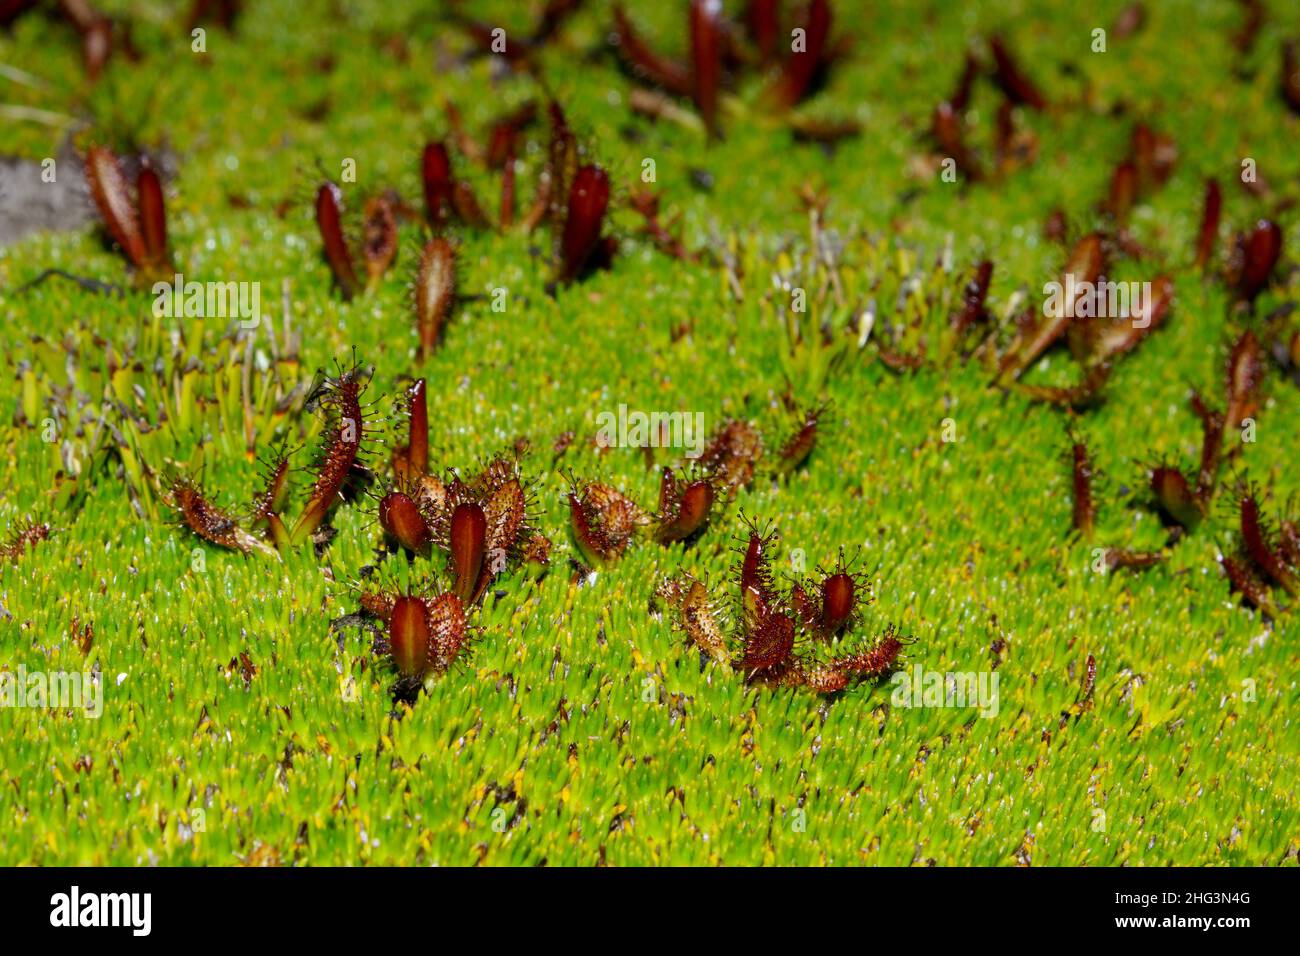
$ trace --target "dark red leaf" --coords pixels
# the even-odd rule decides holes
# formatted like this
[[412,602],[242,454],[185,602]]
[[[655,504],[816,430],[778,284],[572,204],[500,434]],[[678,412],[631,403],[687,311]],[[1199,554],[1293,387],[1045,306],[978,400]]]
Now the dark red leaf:
[[1206,181],[1204,194],[1203,211],[1198,234],[1195,263],[1196,267],[1203,270],[1209,265],[1217,239],[1221,214],[1222,200],[1221,191],[1217,180],[1211,178]]
[[1044,110],[1047,105],[1046,99],[1022,70],[1000,36],[996,36],[989,42],[995,63],[994,77],[995,81],[1009,99],[1016,104],[1030,107],[1036,110]]
[[148,262],[148,252],[132,197],[118,158],[108,147],[95,146],[86,151],[85,172],[92,197],[109,232],[135,268],[144,268]]
[[425,602],[417,597],[404,595],[398,597],[393,603],[389,618],[389,651],[395,666],[403,677],[419,678],[427,668],[430,639]]
[[578,278],[591,258],[599,242],[609,198],[609,181],[607,173],[596,165],[585,165],[578,170],[569,193],[568,207],[560,247],[559,282],[566,283]]
[[450,214],[453,180],[449,154],[443,142],[431,142],[425,146],[422,154],[421,171],[427,217],[431,225],[437,226],[443,224]]
[[429,528],[412,499],[400,492],[390,492],[379,502],[379,520],[383,530],[409,552],[427,558],[431,551],[431,536]]
[[359,291],[360,285],[356,276],[342,227],[341,210],[341,192],[333,182],[325,182],[318,188],[316,199],[316,220],[323,244],[325,256],[345,301],[349,300]]
[[721,83],[722,49],[721,0],[691,0],[690,15],[690,28],[692,61],[692,98],[710,136],[716,136],[718,129],[718,103]]
[[474,596],[486,553],[487,520],[482,507],[471,501],[457,505],[450,519],[450,547],[452,568],[455,579],[454,592],[467,604]]
[[167,248],[166,214],[161,182],[156,172],[146,160],[142,163],[137,179],[137,192],[142,236],[151,271],[158,277],[170,270]]

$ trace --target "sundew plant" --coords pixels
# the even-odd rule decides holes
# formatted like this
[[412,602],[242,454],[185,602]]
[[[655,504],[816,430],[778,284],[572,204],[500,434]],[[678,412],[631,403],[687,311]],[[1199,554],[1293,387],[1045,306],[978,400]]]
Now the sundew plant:
[[1300,21],[1287,3],[1205,0],[964,4],[827,0],[184,2],[22,0],[0,6],[0,864],[17,865],[953,866],[1296,865],[1300,841],[1297,665],[1300,661],[1300,268]]

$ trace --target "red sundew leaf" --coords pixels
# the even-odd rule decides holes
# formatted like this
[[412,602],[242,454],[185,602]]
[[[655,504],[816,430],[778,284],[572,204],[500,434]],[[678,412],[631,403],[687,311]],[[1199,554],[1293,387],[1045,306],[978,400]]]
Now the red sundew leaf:
[[426,215],[430,224],[435,227],[445,224],[451,210],[453,179],[449,154],[444,143],[440,141],[427,143],[423,150],[421,162],[421,174],[425,201]]
[[1073,525],[1084,540],[1091,540],[1094,534],[1096,510],[1093,494],[1093,483],[1094,472],[1085,443],[1077,438],[1072,441],[1070,456],[1071,460],[1073,500]]
[[382,529],[408,552],[427,558],[431,552],[431,534],[428,526],[413,500],[402,492],[391,492],[383,497],[379,504],[379,519]]
[[1104,555],[1105,564],[1108,569],[1124,568],[1140,570],[1152,567],[1166,559],[1168,555],[1164,552],[1137,552],[1124,549],[1106,548]]
[[1068,220],[1064,211],[1058,207],[1050,213],[1044,223],[1042,233],[1044,238],[1050,241],[1063,243],[1068,240],[1069,228]]
[[1118,317],[1108,325],[1095,325],[1089,360],[1093,363],[1116,359],[1135,349],[1150,334],[1161,326],[1167,318],[1173,302],[1174,288],[1172,280],[1166,276],[1161,276],[1152,281],[1149,300],[1129,317]]
[[1263,523],[1257,498],[1248,490],[1241,493],[1239,500],[1240,529],[1246,554],[1255,565],[1270,579],[1282,587],[1293,597],[1300,593],[1300,578],[1287,566],[1273,546],[1268,532]]
[[95,14],[91,22],[81,31],[83,61],[88,79],[93,83],[99,78],[112,53],[112,22],[107,18]]
[[293,543],[301,543],[323,522],[340,497],[358,457],[365,426],[359,397],[365,387],[360,368],[356,367],[344,372],[337,378],[326,383],[327,393],[322,402],[333,409],[316,478],[311,488],[306,505],[291,535]]
[[852,616],[856,606],[856,583],[852,575],[841,571],[828,576],[821,582],[821,626],[824,633],[832,634],[840,630]]
[[491,223],[479,203],[468,180],[458,180],[453,184],[451,196],[452,207],[458,219],[466,225],[478,229],[486,229],[490,227]]
[[252,521],[257,522],[267,520],[272,516],[283,512],[288,503],[290,464],[289,456],[281,454],[266,463],[263,473],[263,490],[254,498],[251,509]]
[[145,161],[141,166],[137,178],[137,191],[142,237],[150,270],[156,275],[161,275],[170,270],[167,241],[165,205],[161,182],[155,170]]
[[953,93],[947,100],[954,112],[959,114],[965,111],[969,103],[970,96],[974,81],[979,71],[979,63],[974,54],[968,51],[965,57],[964,68]]
[[504,563],[508,556],[517,551],[519,543],[518,539],[526,517],[526,496],[518,478],[511,478],[496,489],[489,498],[484,508],[487,528],[486,541],[486,559],[474,598],[476,602],[493,578],[504,568]]
[[742,655],[733,662],[734,667],[748,676],[763,675],[777,671],[791,659],[795,636],[795,621],[785,614],[766,611],[751,622],[747,622]]
[[376,285],[391,265],[396,255],[398,238],[396,216],[392,205],[385,197],[374,197],[366,201],[363,213],[364,231],[362,249],[371,288]]
[[393,456],[393,467],[400,482],[409,482],[418,480],[428,472],[428,417],[425,379],[419,378],[407,389],[406,400],[408,419],[408,439],[406,444],[395,449]]
[[282,555],[286,554],[293,547],[293,541],[291,533],[279,514],[273,513],[267,516],[266,520],[268,533],[277,551]]
[[1268,592],[1267,587],[1246,561],[1224,555],[1219,559],[1229,580],[1232,589],[1241,594],[1247,603],[1274,617],[1277,617],[1277,609]]
[[994,36],[989,43],[995,62],[994,80],[1008,98],[1017,105],[1023,105],[1038,110],[1044,110],[1047,106],[1047,100],[1022,70],[1000,36]]
[[799,427],[782,445],[776,456],[776,469],[779,474],[788,475],[792,473],[806,462],[815,448],[817,442],[820,419],[826,412],[826,406],[810,409],[805,413]]
[[415,301],[420,360],[424,362],[436,347],[453,301],[455,292],[455,256],[451,243],[442,236],[428,241],[423,250],[415,284]]
[[628,69],[645,80],[680,96],[691,96],[693,91],[692,73],[687,67],[675,61],[657,54],[637,35],[621,4],[616,4],[613,8],[615,45],[620,58]]
[[838,692],[848,686],[850,679],[850,673],[839,670],[828,664],[805,668],[791,669],[789,686],[803,686],[816,693],[826,695]]
[[772,535],[761,535],[755,530],[750,533],[741,569],[740,585],[743,591],[757,595],[768,601],[772,595],[772,581],[770,569],[770,559],[765,551],[772,539]]
[[571,187],[578,170],[578,151],[576,138],[559,103],[551,99],[548,103],[548,115],[551,131],[548,147],[548,163],[545,176],[548,204],[546,216],[554,228],[566,222]]
[[821,612],[802,583],[796,581],[789,589],[788,598],[789,604],[797,622],[804,629],[815,631],[820,631],[822,622]]
[[752,482],[758,462],[762,455],[762,439],[756,428],[748,422],[737,420],[727,420],[715,433],[700,458],[701,465],[715,476],[732,494]]
[[455,579],[454,592],[463,602],[470,603],[476,592],[486,553],[487,520],[483,508],[475,502],[465,502],[456,506],[450,518],[450,548],[452,569]]
[[541,170],[538,176],[533,198],[531,203],[521,219],[520,225],[523,232],[530,234],[543,222],[547,220],[550,212],[551,199],[553,184],[553,178],[548,165]]
[[[1063,271],[1062,278],[1073,276],[1077,287],[1087,283],[1096,283],[1105,268],[1105,250],[1100,233],[1092,233],[1082,238],[1075,246]],[[1081,288],[1078,294],[1081,297],[1084,293]]]
[[1096,678],[1096,660],[1094,654],[1089,654],[1086,659],[1084,673],[1081,679],[1080,689],[1077,699],[1077,703],[1087,703],[1091,701],[1094,695]]
[[1101,390],[1108,381],[1114,368],[1113,363],[1106,361],[1098,361],[1088,367],[1081,381],[1074,385],[1061,387],[1032,385],[1017,382],[1016,386],[1018,391],[1034,400],[1065,408],[1080,409],[1096,404],[1100,397]]
[[1137,196],[1138,186],[1138,172],[1134,162],[1126,160],[1117,165],[1111,180],[1106,209],[1120,224],[1126,221]]
[[450,520],[450,509],[455,506],[450,491],[445,483],[435,475],[426,474],[418,479],[414,499],[422,515],[439,541],[446,539],[445,532]]
[[367,589],[360,592],[358,602],[363,609],[378,619],[386,625],[390,622],[397,597],[389,591]]
[[1280,86],[1281,92],[1285,102],[1294,113],[1300,116],[1300,55],[1297,51],[1300,47],[1295,40],[1289,40],[1282,45],[1282,52]]
[[444,672],[452,666],[468,644],[469,630],[466,620],[465,604],[455,593],[444,593],[426,602],[426,616],[429,634],[429,644],[428,659],[433,670],[440,673]]
[[94,146],[87,151],[85,159],[85,172],[92,197],[107,228],[132,265],[142,270],[149,262],[148,251],[128,185],[117,156],[108,147]]
[[740,568],[739,580],[744,626],[747,630],[758,626],[777,600],[773,585],[768,548],[775,536],[772,532],[761,534],[752,526]]
[[695,261],[697,257],[686,249],[680,238],[672,233],[659,220],[659,195],[647,188],[634,188],[628,196],[629,205],[645,219],[644,232],[659,250],[672,257],[684,261]]
[[1014,105],[1008,100],[1004,99],[999,106],[995,115],[994,134],[995,152],[998,157],[999,171],[1006,171],[1011,163],[1011,156],[1013,149],[1013,141],[1015,136]]
[[1244,8],[1245,15],[1240,29],[1233,37],[1233,46],[1244,55],[1249,54],[1263,25],[1265,17],[1265,10],[1260,0],[1239,0],[1239,5]]
[[579,277],[599,244],[609,197],[609,175],[597,165],[586,165],[577,170],[570,190],[568,205],[560,247],[559,282],[568,283]]
[[1195,529],[1204,517],[1203,506],[1200,500],[1195,494],[1183,474],[1175,468],[1162,466],[1153,469],[1151,476],[1151,488],[1165,514],[1180,525],[1190,531]]
[[233,32],[243,6],[242,0],[195,0],[186,22],[185,29],[187,33],[203,22],[215,22],[227,32]]
[[486,160],[490,169],[502,169],[514,155],[517,130],[515,126],[508,121],[502,121],[493,125],[489,135],[489,142]]
[[963,302],[961,310],[953,314],[950,323],[955,334],[959,336],[963,334],[986,316],[984,305],[990,284],[994,266],[991,260],[983,260],[977,267],[975,272],[963,290]]
[[834,659],[830,666],[834,671],[858,677],[872,677],[884,674],[892,670],[904,644],[891,625],[877,644],[867,651]]
[[1278,225],[1271,220],[1261,219],[1249,233],[1238,236],[1232,259],[1229,265],[1229,277],[1240,301],[1251,303],[1268,284],[1270,276],[1279,259],[1283,243],[1283,235]]
[[606,561],[604,538],[595,520],[595,516],[590,513],[577,493],[570,492],[567,497],[570,510],[570,524],[573,540],[587,566],[594,568],[602,566]]
[[656,595],[679,610],[680,617],[678,625],[697,647],[718,663],[729,663],[731,656],[726,638],[710,603],[707,590],[701,582],[685,574],[681,578],[664,581],[656,590]]
[[518,461],[499,454],[487,463],[473,481],[473,487],[480,498],[489,498],[500,489],[512,481],[519,483]]
[[679,493],[675,476],[671,467],[665,467],[661,473],[661,478],[659,498],[659,510],[661,515],[668,515],[679,499]]
[[772,63],[775,59],[780,37],[780,0],[750,0],[745,17],[746,27],[759,57],[760,64],[765,65]]
[[982,179],[983,175],[981,168],[966,147],[959,114],[951,104],[945,101],[938,104],[933,117],[931,128],[931,134],[942,151],[956,163],[957,168],[966,179],[973,182]]
[[591,481],[578,493],[571,490],[568,496],[573,540],[589,567],[598,568],[607,566],[622,556],[630,543],[638,526],[645,523],[646,517],[631,499],[609,486]]
[[792,51],[783,64],[782,73],[769,93],[769,99],[777,109],[785,110],[790,109],[802,100],[807,93],[818,70],[825,62],[832,21],[832,13],[829,0],[811,0],[807,10],[806,21],[802,24],[804,44],[802,50]]
[[468,36],[474,40],[483,54],[501,57],[514,68],[518,68],[527,62],[533,51],[532,43],[525,37],[514,35],[504,36],[504,49],[497,49],[495,45],[498,38],[495,26],[479,20],[462,20],[460,24]]
[[403,677],[418,678],[424,673],[429,661],[430,636],[425,602],[419,597],[403,595],[396,598],[389,611],[388,626],[389,653],[395,666]]
[[661,545],[685,540],[700,532],[707,524],[716,495],[712,483],[706,480],[695,481],[678,488],[670,468],[664,468],[661,484],[659,526],[654,536]]
[[1193,393],[1191,400],[1193,409],[1201,420],[1203,436],[1198,475],[1197,496],[1202,503],[1208,502],[1212,495],[1217,481],[1219,463],[1222,449],[1225,422],[1224,415],[1208,407],[1197,393]]
[[1222,204],[1221,190],[1217,180],[1211,178],[1206,180],[1202,216],[1197,239],[1195,265],[1199,269],[1203,270],[1210,264],[1218,234]]
[[527,570],[529,575],[536,580],[540,580],[546,573],[549,568],[551,548],[551,541],[543,534],[535,531],[525,542],[520,555],[520,562]]
[[1142,4],[1136,2],[1125,7],[1118,16],[1112,28],[1112,35],[1117,39],[1126,39],[1139,31],[1145,23],[1146,17],[1145,10]]
[[408,419],[408,443],[401,449],[404,465],[404,478],[419,479],[428,471],[428,418],[425,379],[419,378],[412,384],[407,393]]
[[[1017,377],[1045,351],[1070,330],[1079,337],[1079,349],[1086,352],[1086,323],[1071,318],[1070,308],[1062,307],[1058,316],[1045,316],[1028,330],[1021,333],[1003,358],[999,368],[999,381],[1005,383]],[[1072,276],[1079,296],[1087,287],[1083,283],[1095,283],[1104,268],[1104,251],[1099,233],[1091,233],[1077,242],[1063,273],[1061,286],[1069,288],[1068,277]]]
[[1172,173],[1177,157],[1177,148],[1172,137],[1164,134],[1156,134],[1146,123],[1140,123],[1134,128],[1131,139],[1131,161],[1136,171],[1138,179],[1138,186],[1141,191],[1147,191],[1164,184]]
[[1239,430],[1245,418],[1253,417],[1258,405],[1257,390],[1262,381],[1264,373],[1262,350],[1253,331],[1247,330],[1235,343],[1228,360],[1227,389],[1228,402],[1225,417],[1225,427],[1229,430]]
[[519,131],[537,116],[537,103],[528,103],[516,113],[494,123],[487,137],[487,169],[503,169],[506,164],[515,157],[516,145],[519,140]]
[[444,110],[454,140],[454,144],[460,153],[474,163],[481,163],[484,159],[483,150],[474,137],[468,133],[460,112],[454,102],[449,100],[444,103]]
[[318,188],[315,205],[316,220],[323,244],[325,256],[345,302],[351,300],[361,288],[354,270],[350,253],[343,233],[341,211],[341,192],[336,184],[326,181]]
[[499,224],[502,229],[507,229],[513,226],[516,209],[515,186],[515,157],[512,149],[503,165],[501,193],[499,213]]
[[176,477],[166,490],[166,498],[176,510],[182,522],[193,534],[214,545],[247,554],[256,550],[266,554],[276,554],[266,544],[243,529],[235,519],[209,500],[199,485],[183,477]]
[[786,120],[795,141],[833,145],[844,139],[855,137],[862,132],[862,124],[854,120],[827,120],[800,114],[793,114]]
[[690,15],[692,99],[711,137],[718,134],[717,115],[721,79],[722,53],[721,0],[691,0]]

